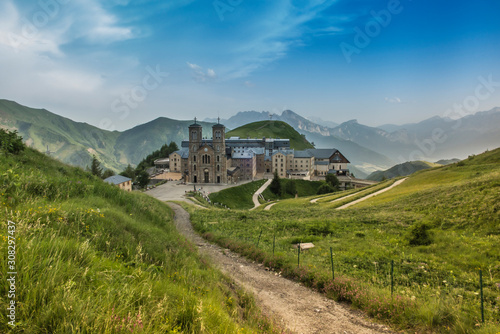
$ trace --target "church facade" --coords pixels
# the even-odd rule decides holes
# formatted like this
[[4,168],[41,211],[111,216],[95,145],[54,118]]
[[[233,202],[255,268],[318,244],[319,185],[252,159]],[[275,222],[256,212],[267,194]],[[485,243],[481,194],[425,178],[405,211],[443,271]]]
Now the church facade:
[[181,150],[172,153],[169,157],[171,171],[181,173],[185,181],[189,183],[214,184],[221,184],[233,183],[243,180],[250,180],[277,172],[280,177],[298,179],[324,178],[328,174],[334,173],[339,176],[349,176],[348,161],[337,149],[308,149],[301,151],[291,149],[289,139],[262,138],[263,139],[233,137],[226,139],[225,126],[219,123],[212,126],[212,139],[204,139],[201,125],[196,123],[196,118],[195,123],[189,126],[189,140],[181,142]]

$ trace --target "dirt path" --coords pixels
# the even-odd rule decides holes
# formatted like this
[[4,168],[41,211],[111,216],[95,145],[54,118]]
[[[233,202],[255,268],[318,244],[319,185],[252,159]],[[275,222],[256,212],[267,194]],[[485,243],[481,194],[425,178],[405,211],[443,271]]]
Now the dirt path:
[[[388,187],[380,190],[374,193],[368,195],[352,202],[350,202],[344,205],[337,208],[337,210],[339,210],[344,209],[375,196],[385,192],[397,186],[406,180],[408,178],[404,178],[395,182],[395,183]],[[348,197],[345,197],[341,199],[344,199]]]
[[201,253],[206,254],[217,267],[248,291],[253,293],[260,307],[274,315],[277,319],[281,320],[286,327],[295,333],[312,334],[322,334],[337,333],[341,334],[392,333],[386,326],[373,323],[365,316],[331,300],[293,281],[280,277],[274,272],[266,271],[263,266],[251,262],[234,253],[207,242],[194,232],[191,225],[189,214],[179,205],[172,203],[167,203],[175,212],[175,223],[179,231],[195,244],[197,245]]
[[272,181],[272,179],[269,179],[253,194],[252,199],[255,207],[249,210],[253,210],[260,206],[260,203],[258,199],[259,195],[269,186]]

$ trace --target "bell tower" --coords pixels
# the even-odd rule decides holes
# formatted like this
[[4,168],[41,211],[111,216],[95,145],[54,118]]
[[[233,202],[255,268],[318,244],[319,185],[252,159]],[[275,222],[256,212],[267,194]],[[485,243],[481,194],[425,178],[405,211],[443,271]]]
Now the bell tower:
[[198,124],[195,117],[194,124],[189,126],[189,151],[188,164],[189,178],[188,182],[196,183],[200,182],[199,173],[198,163],[199,163],[198,151],[201,145],[202,141],[202,126]]
[[225,135],[225,126],[220,123],[220,118],[218,118],[218,123],[213,126],[212,129],[213,134],[212,138],[214,153],[215,167],[214,181],[217,183],[227,183],[227,169],[226,158]]

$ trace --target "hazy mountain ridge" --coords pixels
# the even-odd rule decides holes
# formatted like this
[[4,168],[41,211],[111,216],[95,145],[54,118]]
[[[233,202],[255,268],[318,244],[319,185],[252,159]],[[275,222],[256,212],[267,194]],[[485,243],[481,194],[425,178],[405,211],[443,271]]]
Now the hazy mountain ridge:
[[[166,118],[160,118],[122,132],[103,130],[88,124],[75,122],[69,119],[52,113],[44,109],[36,109],[23,106],[15,102],[6,100],[0,100],[0,127],[12,130],[16,129],[28,145],[42,152],[46,152],[48,147],[51,154],[58,159],[69,164],[84,167],[89,166],[93,155],[95,154],[104,167],[117,171],[121,171],[129,164],[136,165],[146,156],[166,143],[175,142],[179,145],[181,141],[188,137],[188,127],[193,121],[179,121]],[[203,127],[204,135],[211,137],[211,123],[199,122]]]
[[[337,148],[351,161],[352,170],[356,170],[358,177],[363,177],[374,171],[387,169],[399,162],[418,160],[434,160],[452,158],[464,158],[471,154],[476,154],[498,146],[500,139],[500,107],[454,120],[435,117],[416,123],[399,126],[390,124],[379,127],[372,127],[360,124],[355,120],[345,122],[333,128],[317,124],[289,110],[284,111],[281,115],[255,111],[239,112],[228,120],[220,120],[229,129],[257,121],[270,119],[282,121],[290,125],[318,148]],[[96,154],[105,167],[120,171],[128,164],[136,164],[148,154],[165,144],[173,141],[179,144],[188,137],[188,127],[193,121],[180,121],[162,117],[122,132],[102,130],[86,123],[79,123],[52,113],[44,109],[34,109],[20,105],[12,101],[0,100],[0,127],[17,129],[29,145],[43,152],[47,151],[47,145],[54,156],[65,162],[83,167],[90,164],[92,154]],[[203,126],[204,136],[210,138],[212,122],[198,122]]]

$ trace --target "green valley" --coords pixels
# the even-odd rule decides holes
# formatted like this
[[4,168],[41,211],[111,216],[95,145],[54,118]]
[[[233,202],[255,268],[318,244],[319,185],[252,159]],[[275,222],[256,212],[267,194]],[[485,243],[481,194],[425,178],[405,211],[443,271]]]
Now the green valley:
[[[255,333],[281,333],[255,305],[252,296],[235,287],[231,280],[212,267],[193,245],[178,233],[173,223],[173,212],[167,205],[142,193],[128,193],[106,183],[79,168],[67,166],[30,148],[19,150],[17,144],[6,143],[15,136],[7,136],[0,130],[2,145],[0,149],[0,250],[3,259],[0,263],[1,276],[4,281],[7,273],[16,279],[8,284],[0,284],[0,332],[5,333]],[[14,319],[6,317],[14,300]],[[16,323],[15,328],[9,325],[10,320]]]
[[[179,121],[163,117],[122,132],[116,131],[107,131],[85,123],[76,122],[43,109],[36,109],[23,106],[15,102],[6,100],[0,100],[0,128],[5,128],[11,130],[17,130],[24,139],[27,145],[41,152],[49,151],[51,155],[63,162],[76,166],[85,167],[90,165],[93,155],[95,155],[105,168],[120,172],[129,164],[136,165],[151,152],[159,149],[162,145],[174,142],[179,143],[188,137],[187,127],[193,121]],[[200,122],[206,132],[212,129],[210,123]]]
[[[261,210],[247,211],[213,209],[191,211],[193,221],[197,230],[209,239],[263,263],[274,270],[314,288],[339,301],[346,301],[376,318],[408,332],[497,333],[500,329],[500,195],[500,148],[447,166],[436,167],[416,172],[401,184],[390,190],[344,210],[336,210],[343,203],[392,184],[393,179],[369,188],[321,196],[320,200],[311,204],[311,200],[320,196],[282,200],[268,211]],[[316,247],[299,253],[293,245],[311,241]],[[481,312],[480,270],[482,274],[484,324]],[[352,198],[331,202],[349,194],[354,194]],[[391,297],[391,281],[394,293]]]

